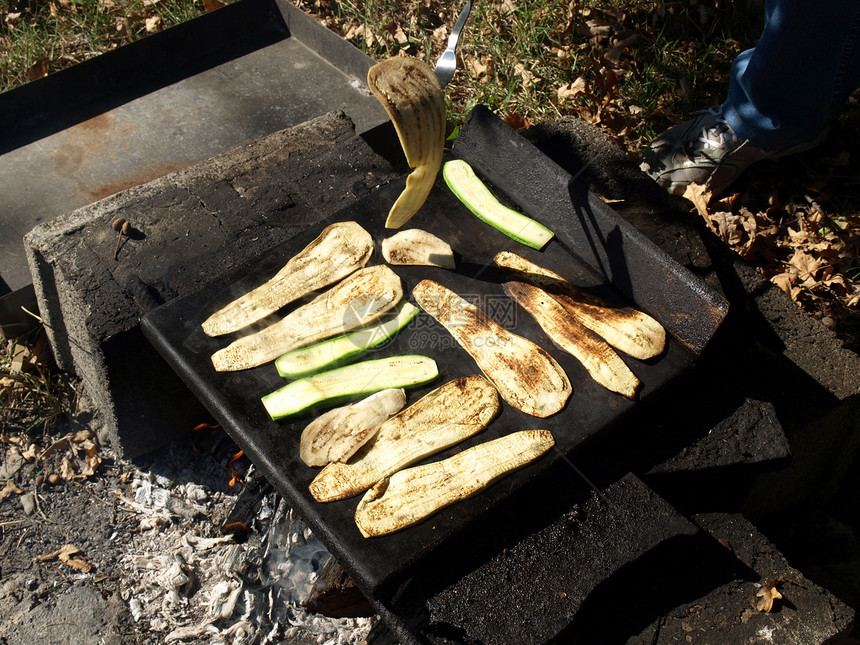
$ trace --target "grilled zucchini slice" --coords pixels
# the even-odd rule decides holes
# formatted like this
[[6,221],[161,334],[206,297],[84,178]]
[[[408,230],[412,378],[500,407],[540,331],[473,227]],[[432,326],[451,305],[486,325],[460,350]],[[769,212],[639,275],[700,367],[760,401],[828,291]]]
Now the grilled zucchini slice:
[[355,397],[368,395],[384,389],[414,387],[431,381],[438,376],[438,367],[432,358],[419,355],[403,355],[360,362],[293,381],[262,398],[263,405],[271,417],[276,420],[299,414],[316,405],[333,404]]
[[457,159],[446,162],[443,168],[443,178],[453,193],[480,219],[516,241],[537,250],[542,249],[555,235],[550,229],[531,218],[500,203],[485,184],[480,180],[467,162]]

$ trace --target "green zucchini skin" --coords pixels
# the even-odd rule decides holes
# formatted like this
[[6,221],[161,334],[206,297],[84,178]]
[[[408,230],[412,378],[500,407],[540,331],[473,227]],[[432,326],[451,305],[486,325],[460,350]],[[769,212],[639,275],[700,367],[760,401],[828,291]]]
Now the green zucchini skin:
[[337,403],[354,397],[368,395],[384,389],[415,387],[429,382],[438,377],[438,366],[432,358],[420,355],[400,355],[352,364],[296,380],[261,398],[263,404],[272,419],[277,420],[299,414],[316,405]]
[[286,353],[274,361],[280,377],[293,379],[303,377],[321,370],[343,364],[380,345],[392,337],[412,321],[421,309],[404,300],[396,306],[394,315],[355,331],[305,347],[299,348]]
[[445,163],[443,167],[443,178],[450,189],[467,208],[480,219],[516,241],[537,250],[542,249],[555,235],[550,229],[531,218],[502,204],[476,174],[468,163],[458,158]]

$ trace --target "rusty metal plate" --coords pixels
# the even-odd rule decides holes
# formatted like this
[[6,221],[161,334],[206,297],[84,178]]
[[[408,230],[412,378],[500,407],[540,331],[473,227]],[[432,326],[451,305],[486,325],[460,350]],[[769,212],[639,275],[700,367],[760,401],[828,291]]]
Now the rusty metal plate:
[[0,133],[0,277],[0,296],[31,284],[22,238],[34,226],[128,188],[134,187],[241,145],[339,108],[348,113],[359,134],[387,121],[387,115],[365,87],[365,74],[374,61],[289,3],[278,0],[243,0],[11,91],[0,95],[0,120],[5,125]]

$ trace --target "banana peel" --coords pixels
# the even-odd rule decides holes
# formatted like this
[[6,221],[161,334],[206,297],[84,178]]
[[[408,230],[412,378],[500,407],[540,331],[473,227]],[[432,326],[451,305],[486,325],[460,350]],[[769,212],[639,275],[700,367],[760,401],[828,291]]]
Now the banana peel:
[[389,211],[385,226],[393,229],[400,228],[419,210],[429,195],[442,164],[446,121],[446,110],[443,92],[436,75],[428,65],[419,59],[408,57],[393,57],[376,64],[368,70],[367,80],[369,89],[386,111],[394,126],[411,172],[406,179],[406,186]]

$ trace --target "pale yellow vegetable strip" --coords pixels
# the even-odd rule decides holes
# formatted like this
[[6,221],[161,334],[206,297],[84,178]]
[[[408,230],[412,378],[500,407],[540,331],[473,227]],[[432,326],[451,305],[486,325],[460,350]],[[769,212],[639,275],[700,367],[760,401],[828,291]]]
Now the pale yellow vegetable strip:
[[554,445],[554,439],[548,430],[525,430],[474,446],[444,460],[399,471],[374,485],[359,502],[355,516],[356,524],[364,537],[373,537],[395,532],[418,523],[445,507],[476,494],[501,477],[540,457]]
[[504,283],[505,289],[537,322],[554,343],[563,350],[569,353],[580,362],[595,381],[606,388],[630,398],[634,396],[639,385],[639,380],[607,342],[595,333],[580,323],[558,302],[545,292],[531,284],[514,280]]
[[501,252],[495,256],[495,262],[501,267],[522,272],[524,279],[547,292],[581,323],[602,337],[615,348],[635,358],[643,360],[655,357],[665,350],[666,333],[662,325],[650,316],[631,307],[613,307],[576,287],[557,274],[510,252]]
[[572,386],[562,367],[548,352],[530,340],[506,330],[477,307],[441,285],[429,280],[422,280],[413,290],[413,296],[418,305],[437,320],[473,358],[486,376],[496,387],[504,400],[514,407],[529,415],[544,418],[561,411],[572,393]]
[[391,208],[385,224],[386,228],[399,228],[417,212],[426,200],[442,165],[446,119],[446,110],[444,98],[438,79],[432,69],[424,62],[416,58],[399,56],[382,61],[369,69],[367,79],[369,88],[387,112],[395,128],[408,164],[413,170],[407,178],[405,188]]
[[365,265],[373,252],[373,240],[369,233],[355,222],[341,222],[328,225],[318,237],[296,255],[270,280],[233,301],[207,318],[202,324],[203,331],[210,336],[218,336],[239,330],[273,313],[282,307],[316,290],[329,286]]
[[439,387],[381,425],[375,437],[367,444],[347,463],[329,463],[310,484],[309,489],[315,500],[324,502],[347,498],[361,493],[383,478],[413,463],[466,439],[485,428],[500,411],[498,396],[492,385],[478,374],[453,380]]
[[451,269],[455,269],[455,261],[452,249],[448,243],[429,232],[419,229],[405,229],[383,240],[381,246],[383,258],[391,265],[413,265],[436,266]]
[[403,409],[406,403],[406,394],[403,388],[390,388],[373,394],[359,401],[327,411],[312,421],[304,428],[300,440],[300,459],[309,466],[323,466],[334,461],[345,462],[365,443],[371,438],[385,420]]
[[296,309],[281,320],[253,334],[241,338],[213,354],[212,361],[216,371],[232,371],[250,368],[272,361],[286,352],[305,345],[346,332],[374,321],[395,306],[403,296],[401,279],[385,264],[360,269],[310,302]]

